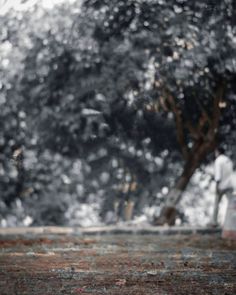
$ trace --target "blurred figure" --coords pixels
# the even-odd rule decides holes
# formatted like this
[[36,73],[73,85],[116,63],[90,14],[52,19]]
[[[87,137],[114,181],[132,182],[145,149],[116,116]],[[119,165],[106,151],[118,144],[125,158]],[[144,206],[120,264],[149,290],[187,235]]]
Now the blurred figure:
[[213,215],[212,226],[217,226],[218,224],[217,222],[218,218],[219,204],[223,196],[224,195],[229,196],[233,191],[232,175],[233,173],[233,164],[230,158],[225,155],[225,151],[223,147],[219,147],[215,152],[215,167],[214,175],[216,183],[216,191],[214,207]]

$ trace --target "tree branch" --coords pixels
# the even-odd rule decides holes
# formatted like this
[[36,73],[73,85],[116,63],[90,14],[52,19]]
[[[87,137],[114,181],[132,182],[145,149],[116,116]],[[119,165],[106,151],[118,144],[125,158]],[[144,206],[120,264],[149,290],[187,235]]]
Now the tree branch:
[[207,136],[208,140],[214,140],[218,131],[220,118],[221,113],[220,108],[220,102],[223,98],[224,93],[226,85],[224,81],[219,85],[219,86],[213,99],[213,104],[212,121],[210,127],[208,131]]
[[182,112],[178,106],[177,105],[173,97],[170,93],[165,90],[166,93],[165,96],[170,106],[170,108],[175,117],[176,122],[177,138],[178,142],[179,142],[184,159],[187,159],[189,155],[189,149],[186,143],[184,132],[184,123],[182,117]]

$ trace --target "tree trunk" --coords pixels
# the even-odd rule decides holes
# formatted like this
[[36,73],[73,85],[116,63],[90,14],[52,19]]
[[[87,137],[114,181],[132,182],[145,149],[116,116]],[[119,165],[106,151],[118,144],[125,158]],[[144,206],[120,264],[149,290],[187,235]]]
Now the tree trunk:
[[154,225],[162,225],[167,224],[171,226],[175,224],[176,214],[177,216],[177,211],[176,206],[181,199],[183,192],[187,186],[192,176],[196,170],[200,165],[209,152],[214,150],[215,146],[215,141],[208,143],[196,143],[191,152],[188,158],[185,163],[184,167],[183,172],[177,181],[175,185],[171,190],[167,196],[164,206],[162,209],[159,217],[155,217],[153,221]]
[[124,210],[124,217],[125,221],[129,221],[132,220],[134,205],[134,201],[128,200],[130,201],[126,201],[125,203]]
[[[166,223],[174,226],[177,212],[176,205],[180,200],[184,191],[196,169],[200,166],[206,156],[216,148],[216,140],[221,112],[220,111],[220,103],[223,99],[224,91],[226,86],[225,81],[221,81],[217,87],[215,96],[213,97],[212,106],[212,113],[210,117],[208,113],[200,103],[201,116],[199,117],[198,124],[195,126],[188,121],[184,121],[181,109],[174,98],[168,90],[164,89],[164,94],[169,105],[169,110],[174,114],[176,123],[177,138],[185,161],[185,165],[182,174],[176,183],[174,187],[167,196],[165,204],[161,211],[160,217],[154,219],[154,224],[158,225],[162,225]],[[194,143],[193,147],[189,149],[184,133],[185,129],[191,137]]]

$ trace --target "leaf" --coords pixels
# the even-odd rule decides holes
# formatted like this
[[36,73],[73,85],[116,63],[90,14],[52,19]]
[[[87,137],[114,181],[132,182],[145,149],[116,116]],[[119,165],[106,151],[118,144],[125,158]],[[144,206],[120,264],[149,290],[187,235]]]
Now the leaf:
[[122,287],[123,286],[126,284],[126,279],[117,279],[115,285],[118,286]]

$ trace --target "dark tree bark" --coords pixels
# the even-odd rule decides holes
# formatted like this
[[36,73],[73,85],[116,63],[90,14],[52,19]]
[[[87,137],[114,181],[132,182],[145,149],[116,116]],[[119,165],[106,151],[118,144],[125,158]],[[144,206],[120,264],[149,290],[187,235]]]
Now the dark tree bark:
[[[178,204],[181,199],[182,195],[195,171],[202,163],[208,154],[214,151],[217,145],[217,133],[219,125],[220,113],[220,102],[222,101],[224,90],[224,84],[222,83],[217,90],[214,99],[213,97],[211,117],[202,107],[202,112],[198,122],[197,126],[193,126],[190,121],[184,121],[181,110],[180,110],[171,94],[166,93],[166,99],[169,105],[169,111],[173,112],[175,117],[177,136],[185,163],[182,174],[176,182],[174,186],[170,191],[166,198],[166,200],[159,217],[155,217],[153,223],[156,225],[164,225],[162,224],[174,225],[177,213],[176,205]],[[190,149],[186,142],[184,133],[186,130],[191,137],[194,143]]]

